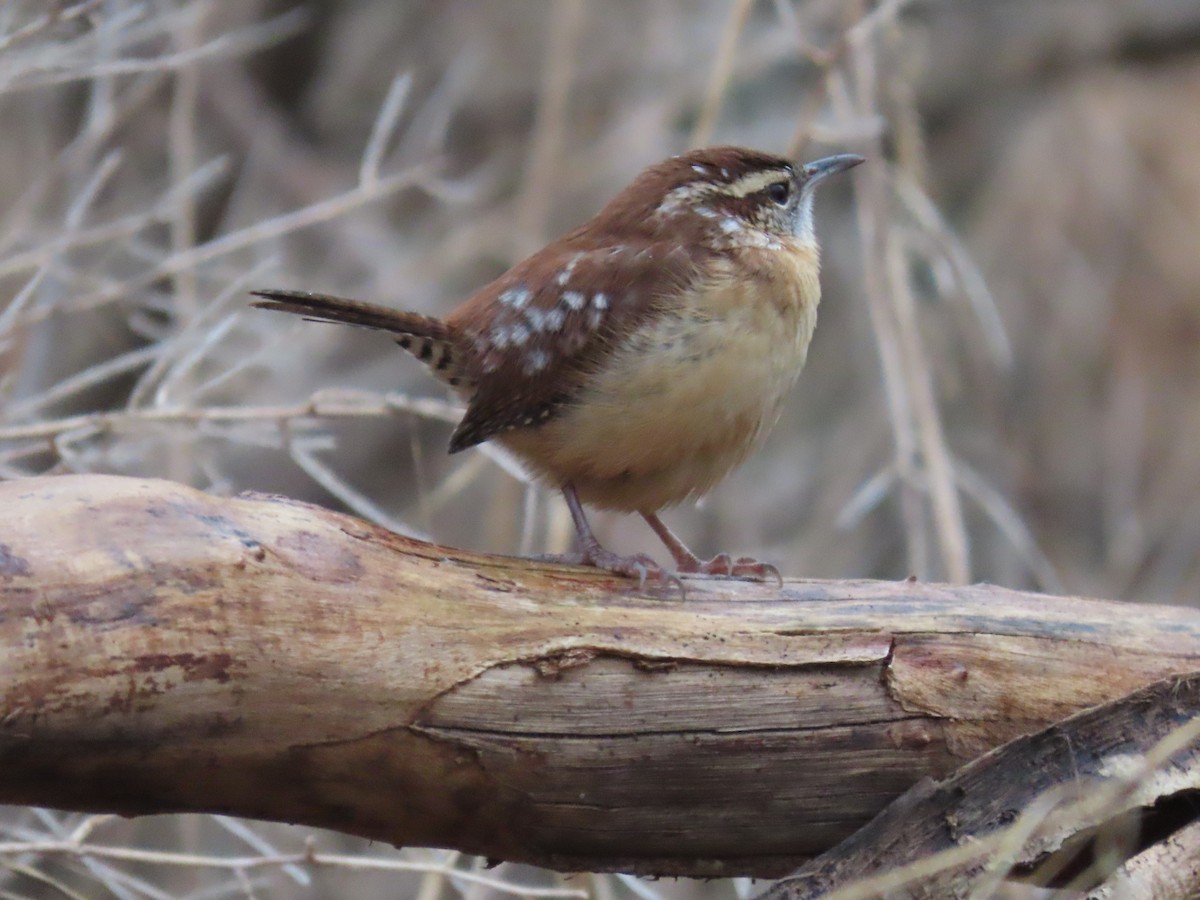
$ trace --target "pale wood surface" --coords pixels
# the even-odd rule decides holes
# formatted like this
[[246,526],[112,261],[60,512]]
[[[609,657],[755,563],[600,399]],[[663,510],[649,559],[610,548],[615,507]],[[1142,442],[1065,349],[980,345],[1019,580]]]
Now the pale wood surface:
[[1200,820],[1184,827],[1167,839],[1152,846],[1125,863],[1105,883],[1088,894],[1086,900],[1124,900],[1128,898],[1153,898],[1157,900],[1194,900],[1200,892]]
[[216,811],[334,828],[398,844],[442,846],[569,869],[705,874],[781,874],[848,835],[923,776],[943,777],[989,747],[1165,676],[1200,669],[1200,612],[1044,596],[984,586],[954,587],[913,583],[789,581],[785,587],[688,579],[688,599],[640,594],[632,583],[580,569],[468,553],[405,539],[349,517],[278,497],[216,498],[170,482],[88,475],[0,483],[0,802],[127,813]]

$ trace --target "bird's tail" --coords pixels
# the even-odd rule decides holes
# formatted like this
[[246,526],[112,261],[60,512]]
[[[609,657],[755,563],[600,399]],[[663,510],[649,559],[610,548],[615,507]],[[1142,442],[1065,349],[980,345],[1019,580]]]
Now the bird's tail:
[[369,303],[302,291],[268,289],[251,291],[253,295],[264,299],[251,304],[256,308],[298,314],[310,321],[346,324],[384,331],[395,335],[400,346],[429,366],[434,375],[454,387],[468,387],[463,352],[448,325],[440,319],[411,312],[401,311]]

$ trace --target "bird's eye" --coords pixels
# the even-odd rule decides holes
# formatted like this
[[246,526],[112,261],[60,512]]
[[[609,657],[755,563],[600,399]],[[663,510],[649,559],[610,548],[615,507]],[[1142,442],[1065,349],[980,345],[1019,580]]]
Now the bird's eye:
[[781,206],[785,206],[789,200],[790,194],[790,182],[786,181],[782,181],[771,184],[767,189],[768,195],[772,201]]

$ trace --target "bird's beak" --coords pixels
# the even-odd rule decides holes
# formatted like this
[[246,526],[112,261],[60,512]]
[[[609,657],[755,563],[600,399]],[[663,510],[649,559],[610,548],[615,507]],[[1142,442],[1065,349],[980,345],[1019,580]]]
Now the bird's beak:
[[802,182],[806,188],[812,188],[815,184],[828,177],[845,171],[865,162],[865,157],[855,154],[840,154],[820,159],[806,164],[801,167]]

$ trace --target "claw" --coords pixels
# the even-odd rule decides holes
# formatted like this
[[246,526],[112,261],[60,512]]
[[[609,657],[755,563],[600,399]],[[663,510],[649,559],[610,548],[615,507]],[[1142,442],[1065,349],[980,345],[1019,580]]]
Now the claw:
[[679,572],[738,578],[750,578],[761,581],[775,579],[781,589],[784,583],[782,576],[777,567],[769,563],[764,563],[750,557],[740,557],[735,560],[727,553],[721,553],[706,561],[695,558],[679,560]]
[[650,556],[640,555],[625,557],[602,549],[599,554],[592,554],[575,552],[571,553],[537,554],[531,558],[544,562],[566,565],[592,567],[618,575],[638,578],[639,591],[644,591],[648,581],[652,579],[661,581],[663,585],[672,585],[678,588],[682,599],[686,599],[686,590],[683,582],[676,573],[667,571],[657,564]]
[[673,585],[679,588],[680,595],[680,601],[687,601],[687,595],[686,588],[682,579],[676,573],[672,572],[670,573],[664,573],[663,579],[664,585]]
[[750,557],[740,557],[735,562],[731,574],[735,577],[750,577],[765,582],[769,577],[776,580],[780,589],[784,588],[784,580],[780,571],[775,565],[762,562]]
[[644,554],[623,556],[598,546],[584,551],[582,561],[584,565],[589,565],[614,574],[638,578],[639,590],[644,590],[648,580],[653,579],[665,585],[673,584],[679,587],[681,598],[686,598],[686,591],[682,581],[675,573],[666,571],[652,558]]

